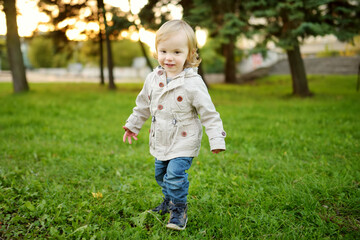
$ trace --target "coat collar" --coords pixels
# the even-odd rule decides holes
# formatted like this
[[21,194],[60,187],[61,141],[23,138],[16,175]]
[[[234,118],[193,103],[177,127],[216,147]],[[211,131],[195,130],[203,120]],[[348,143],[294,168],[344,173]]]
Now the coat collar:
[[[181,73],[174,77],[172,81],[169,83],[167,89],[166,87],[166,91],[169,91],[182,85],[183,85],[185,80],[184,79],[189,77],[196,76],[197,74],[197,68],[185,68]],[[163,67],[159,66],[158,67],[154,69],[155,74],[161,79],[164,80],[166,77],[166,73]]]
[[[179,77],[189,77],[197,75],[198,69],[199,68],[195,67],[193,68],[185,68],[181,73],[174,77],[174,79],[178,78]],[[158,66],[154,69],[154,72],[159,76],[165,76],[166,74],[164,67]]]

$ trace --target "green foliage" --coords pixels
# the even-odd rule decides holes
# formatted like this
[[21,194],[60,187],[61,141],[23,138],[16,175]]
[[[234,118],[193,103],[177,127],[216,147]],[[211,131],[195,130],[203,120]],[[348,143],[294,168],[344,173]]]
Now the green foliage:
[[352,42],[348,44],[347,45],[345,51],[340,53],[343,56],[360,56],[360,36],[355,36],[357,37],[354,37]]
[[208,38],[206,43],[200,50],[200,55],[204,69],[205,73],[220,73],[224,71],[225,58],[219,53],[219,50],[221,46],[220,42],[215,39]]
[[70,64],[68,63],[80,62],[81,55],[80,57],[79,55],[80,47],[78,42],[70,41],[69,42],[61,46],[55,54],[54,56],[53,63],[53,67],[58,68],[65,68]]
[[227,151],[216,156],[210,152],[207,139],[204,135],[201,152],[190,169],[189,220],[187,229],[182,232],[174,232],[164,228],[169,216],[157,216],[146,211],[161,202],[160,189],[153,178],[154,161],[148,152],[148,121],[140,133],[139,140],[131,145],[125,145],[121,140],[123,132],[121,128],[132,109],[137,94],[141,88],[140,84],[121,85],[120,90],[110,92],[96,84],[32,84],[32,92],[13,96],[11,83],[0,83],[0,183],[0,238],[5,239],[345,239],[359,239],[360,193],[360,157],[359,104],[359,95],[355,90],[357,76],[314,76],[309,78],[309,82],[316,96],[305,99],[287,97],[291,90],[291,81],[289,76],[272,76],[258,81],[252,85],[222,85],[212,86],[210,94],[222,117],[227,134]]
[[118,41],[112,43],[112,47],[114,64],[115,66],[126,67],[131,66],[134,58],[143,56],[138,42],[136,42],[126,39]]
[[216,10],[214,9],[221,10],[218,8],[216,8],[216,3],[217,5],[218,1],[215,1],[207,2],[203,0],[194,0],[194,8],[192,8],[189,12],[188,20],[189,22],[194,24],[195,23],[200,26],[202,27],[206,27],[211,33],[216,32],[217,26],[213,20],[217,17],[216,16],[212,14],[212,10]]
[[[214,1],[198,0],[186,1],[193,6],[187,13],[189,14],[188,18],[193,25],[197,24],[202,27],[208,29],[209,35],[222,43],[221,52],[224,57],[223,71],[225,74],[225,82],[232,83],[236,82],[236,71],[235,55],[236,43],[238,38],[245,35],[248,30],[248,21],[250,16],[247,10],[243,8],[244,5],[242,1],[233,0],[225,1],[216,0]],[[220,65],[223,59],[216,59],[214,68],[209,66],[215,70],[210,70],[211,72],[221,70]],[[184,3],[182,7],[186,7]]]
[[[80,47],[79,48],[79,53],[78,57],[79,57],[78,61],[84,65],[90,65],[97,66],[99,65],[100,57],[99,42],[98,42],[91,40],[87,40],[89,41],[82,42]],[[103,49],[107,49],[105,45]]]
[[36,37],[31,40],[29,47],[28,56],[31,65],[36,68],[48,68],[53,67],[54,63],[55,52],[54,51],[54,46],[52,40],[48,38],[42,37]]
[[[132,24],[134,23],[128,21],[130,20],[126,19],[131,16],[118,16],[117,17],[116,12],[114,12],[112,18],[112,24],[109,28],[108,26],[108,31],[111,33],[115,33],[119,34],[122,30],[128,30],[130,26],[134,25]],[[122,11],[121,14],[124,14]]]
[[334,50],[330,50],[328,46],[329,45],[325,45],[325,47],[324,51],[319,52],[317,53],[317,57],[330,57],[339,56],[339,51]]
[[[91,22],[97,21],[96,2],[94,7],[94,2],[88,1],[79,1],[73,2],[58,0],[39,0],[37,5],[38,5],[40,11],[48,15],[50,19],[49,23],[55,26],[55,30],[48,33],[48,37],[52,39],[52,43],[54,47],[53,51],[54,51],[52,67],[67,67],[69,63],[76,62],[82,62],[93,61],[93,59],[84,59],[78,54],[77,43],[69,40],[66,35],[66,31],[75,27],[76,21],[73,23],[68,22],[68,24],[59,30],[58,23],[66,21],[70,19],[77,19],[81,18],[82,21],[88,22],[93,21]],[[91,39],[99,37],[97,36],[99,35],[92,30],[85,30],[81,34]],[[90,11],[84,18],[84,11]]]
[[[69,42],[66,46],[62,47],[58,53],[54,53],[55,49],[51,39],[42,37],[36,37],[31,42],[29,49],[29,58],[32,66],[36,68],[41,67],[67,67],[70,62],[79,62],[85,65],[97,66],[99,63],[99,43],[91,40],[83,42]],[[125,39],[118,41],[112,41],[112,46],[114,66],[125,67],[131,66],[134,58],[143,56],[138,42]],[[104,46],[105,63],[106,65],[106,46]],[[149,48],[145,49],[150,52]]]
[[[91,14],[84,18],[84,16],[81,16],[81,19],[85,21],[93,21],[97,18],[93,10],[94,8],[93,3],[90,5],[89,1],[79,1],[73,2],[58,0],[39,0],[37,5],[42,13],[47,14],[50,19],[50,24],[56,26],[54,31],[50,32],[54,42],[57,49],[67,44],[69,40],[67,38],[66,34],[66,30],[74,28],[76,23],[72,23],[68,22],[66,26],[61,29],[58,28],[58,23],[71,19],[80,19],[80,13],[86,9],[91,11]],[[85,32],[88,36],[93,35],[93,33]],[[53,13],[56,12],[56,14]]]
[[[171,15],[169,10],[166,6],[169,2],[167,1],[149,0],[147,4],[142,8],[138,15],[141,20],[141,25],[148,29],[156,30],[164,23],[169,19],[171,19]],[[183,14],[184,12],[184,16],[186,19],[186,13],[187,9],[184,9]],[[161,13],[160,17],[157,13],[155,16],[154,12],[161,12]],[[179,5],[180,4],[184,3],[184,1],[179,1]]]
[[311,35],[314,36],[323,36],[331,32],[331,30],[327,24],[320,23],[316,23],[302,22],[297,28],[292,31],[292,34],[295,36],[301,36],[303,37]]
[[30,41],[28,55],[29,60],[32,67],[39,68],[51,68],[49,67],[62,68],[67,67],[69,63],[74,62],[79,62],[81,57],[79,57],[79,43],[74,41],[70,41],[66,43],[63,43],[58,46],[54,42],[54,38],[47,36],[36,36]]
[[243,33],[243,29],[246,27],[246,23],[240,20],[235,14],[231,13],[225,13],[224,16],[224,25],[222,29],[220,31],[221,37],[222,35],[225,40],[225,41],[229,41],[229,39],[235,39]]
[[249,15],[245,10],[240,2],[235,0],[229,1],[218,1],[194,0],[193,2],[194,8],[189,11],[190,13],[189,17],[190,22],[195,23],[200,26],[208,29],[211,36],[221,39],[224,43],[228,43],[230,41],[236,41],[236,39],[246,32],[247,28],[247,23]]
[[[217,38],[208,38],[206,43],[200,50],[200,55],[205,73],[223,73],[224,71],[225,60],[224,55],[223,57],[221,53],[222,47],[221,49],[222,43],[223,43],[221,39]],[[240,49],[235,49],[235,62],[241,62],[242,59],[244,54]]]
[[335,34],[340,41],[349,41],[355,36],[359,34],[358,27],[360,24],[360,19],[357,17],[360,13],[360,5],[358,1],[329,0],[319,1],[308,0],[306,1],[283,0],[279,1],[244,1],[245,8],[258,18],[262,18],[266,19],[267,24],[250,24],[252,34],[264,34],[266,41],[274,41],[279,46],[285,49],[293,47],[299,44],[298,41],[309,36],[321,36],[329,34]]
[[69,62],[69,54],[67,52],[61,51],[62,52],[58,52],[54,57],[54,67],[65,68],[68,66]]

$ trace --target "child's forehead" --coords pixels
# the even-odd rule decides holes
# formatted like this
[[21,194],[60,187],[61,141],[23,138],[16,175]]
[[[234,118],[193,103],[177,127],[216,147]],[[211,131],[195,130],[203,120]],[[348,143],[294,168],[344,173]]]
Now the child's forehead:
[[182,36],[186,36],[186,34],[184,30],[182,29],[177,30],[179,31],[171,31],[165,32],[161,34],[160,41],[169,39],[170,38],[178,37]]
[[158,44],[175,43],[183,43],[187,45],[188,45],[188,40],[186,34],[183,32],[174,32],[167,34],[160,38],[158,42]]

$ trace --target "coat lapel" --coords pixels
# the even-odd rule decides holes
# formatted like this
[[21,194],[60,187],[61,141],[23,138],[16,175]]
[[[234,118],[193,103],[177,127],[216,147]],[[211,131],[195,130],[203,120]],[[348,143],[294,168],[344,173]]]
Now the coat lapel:
[[[190,70],[185,70],[183,71],[177,76],[168,84],[162,90],[159,99],[166,93],[185,84],[185,76],[195,75],[197,71],[197,68],[196,70],[192,69],[188,69]],[[157,70],[157,74],[160,80],[166,82],[165,70],[161,67],[159,67],[155,70]]]

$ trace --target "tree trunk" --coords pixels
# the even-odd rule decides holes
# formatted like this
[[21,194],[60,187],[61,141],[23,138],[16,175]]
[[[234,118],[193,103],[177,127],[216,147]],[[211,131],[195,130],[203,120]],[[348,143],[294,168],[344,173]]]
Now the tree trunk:
[[104,24],[105,24],[105,38],[107,49],[107,62],[109,78],[109,89],[116,89],[116,86],[114,82],[113,69],[113,62],[111,46],[111,41],[110,43],[108,28],[106,18],[106,11],[104,5],[103,0],[98,0],[98,9],[99,7],[102,11]]
[[108,28],[106,20],[105,8],[103,6],[103,15],[105,26],[105,33],[106,31],[105,37],[107,49],[107,61],[109,80],[109,88],[112,89],[116,89],[116,86],[114,82],[113,69],[113,60],[112,56],[111,43],[109,37]]
[[295,95],[303,97],[311,96],[312,94],[309,89],[308,86],[307,78],[303,60],[301,56],[300,49],[298,45],[293,48],[294,49],[287,50],[287,52],[288,60],[291,72],[293,89],[293,95]]
[[14,92],[16,93],[30,90],[29,88],[26,77],[24,62],[21,51],[20,41],[18,33],[17,23],[16,16],[17,16],[16,9],[16,0],[4,0],[4,11],[6,16],[7,34],[6,42],[8,55],[12,77],[13,83]]
[[146,62],[151,72],[152,70],[153,72],[153,67],[149,58],[147,54],[144,46],[140,39],[138,41],[141,48],[142,53],[146,60]]
[[[146,61],[147,64],[151,72],[152,70],[153,72],[153,67],[149,58],[146,52],[146,50],[141,40],[140,41],[140,37],[138,41],[139,44],[144,57],[145,57]],[[138,27],[138,25],[135,24],[136,29],[139,34],[140,31]],[[130,5],[130,0],[129,3]]]
[[230,40],[230,42],[226,44],[223,45],[223,49],[225,58],[225,82],[228,83],[236,83],[236,68],[234,52],[235,48],[235,44],[234,41]]
[[103,36],[101,26],[101,16],[100,9],[98,9],[98,20],[100,28],[99,29],[99,49],[100,59],[99,63],[100,71],[100,85],[104,85],[105,84],[104,77],[104,67],[103,69],[104,63],[103,45]]

